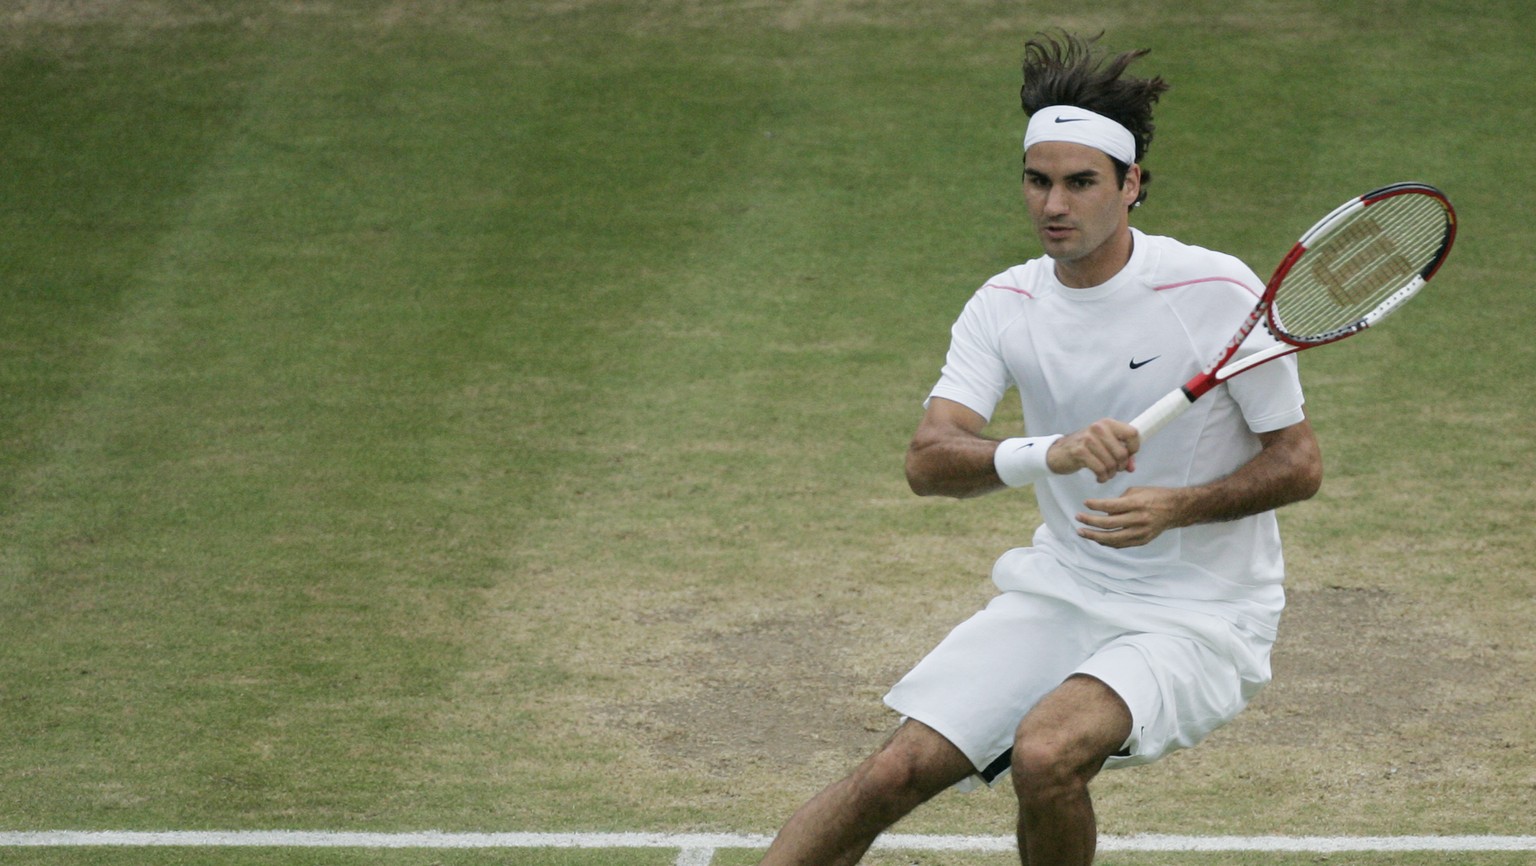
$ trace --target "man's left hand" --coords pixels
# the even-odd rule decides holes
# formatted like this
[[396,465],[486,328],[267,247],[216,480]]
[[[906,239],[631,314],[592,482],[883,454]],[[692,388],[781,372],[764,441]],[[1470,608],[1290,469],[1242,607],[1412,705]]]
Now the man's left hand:
[[1128,548],[1147,544],[1167,530],[1188,524],[1182,517],[1182,490],[1173,488],[1149,487],[1131,487],[1119,497],[1087,500],[1084,505],[1095,513],[1078,513],[1078,536],[1112,548]]

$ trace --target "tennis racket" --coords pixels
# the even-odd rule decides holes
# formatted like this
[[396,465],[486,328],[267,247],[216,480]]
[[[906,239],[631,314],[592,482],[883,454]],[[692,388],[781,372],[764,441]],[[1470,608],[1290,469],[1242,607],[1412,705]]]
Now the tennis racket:
[[[1340,205],[1300,237],[1270,279],[1258,304],[1212,364],[1132,420],[1143,442],[1187,410],[1201,396],[1235,376],[1277,358],[1354,335],[1375,324],[1412,298],[1439,269],[1450,249],[1456,233],[1456,217],[1450,202],[1438,189],[1421,183],[1400,183],[1374,190]],[[1239,348],[1260,320],[1281,342],[1234,361]]]

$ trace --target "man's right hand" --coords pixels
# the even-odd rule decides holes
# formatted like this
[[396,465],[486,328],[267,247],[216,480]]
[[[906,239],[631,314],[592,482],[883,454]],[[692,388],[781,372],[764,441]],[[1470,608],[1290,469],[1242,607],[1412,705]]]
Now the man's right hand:
[[1052,444],[1047,454],[1047,464],[1054,474],[1068,474],[1084,469],[1091,471],[1099,483],[1107,482],[1120,472],[1135,472],[1134,457],[1140,446],[1140,437],[1136,429],[1128,423],[1108,418],[1094,422],[1084,429],[1064,436]]

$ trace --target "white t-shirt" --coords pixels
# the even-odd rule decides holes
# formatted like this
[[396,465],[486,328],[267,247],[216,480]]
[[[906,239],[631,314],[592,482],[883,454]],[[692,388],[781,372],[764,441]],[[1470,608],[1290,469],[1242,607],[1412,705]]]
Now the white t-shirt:
[[[930,395],[959,402],[989,419],[1008,387],[1019,388],[1027,435],[1066,434],[1106,417],[1129,420],[1209,364],[1253,308],[1264,283],[1237,258],[1133,230],[1134,249],[1128,265],[1107,283],[1088,289],[1067,288],[1055,278],[1053,260],[1043,257],[1000,273],[975,293],[953,327],[951,345],[940,379]],[[1043,522],[1034,535],[1035,551],[1048,554],[1088,581],[1121,592],[1174,602],[1209,601],[1272,628],[1283,604],[1283,561],[1275,513],[1166,531],[1149,545],[1115,550],[1078,537],[1076,516],[1086,499],[1115,497],[1132,486],[1181,487],[1205,483],[1232,473],[1261,450],[1257,435],[1303,421],[1303,400],[1294,356],[1254,368],[1213,390],[1146,444],[1135,458],[1136,469],[1100,485],[1089,471],[1047,477],[1034,486]],[[1240,351],[1245,354],[1272,344],[1274,339],[1259,326]],[[1009,589],[1007,575],[994,575],[1001,589]]]

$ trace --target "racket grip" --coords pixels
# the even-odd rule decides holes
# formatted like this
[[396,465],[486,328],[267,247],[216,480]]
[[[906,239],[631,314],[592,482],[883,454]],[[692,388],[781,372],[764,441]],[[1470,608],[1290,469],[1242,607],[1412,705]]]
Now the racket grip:
[[1130,422],[1138,431],[1141,441],[1144,442],[1182,414],[1193,404],[1193,399],[1183,387],[1170,392],[1143,412]]

